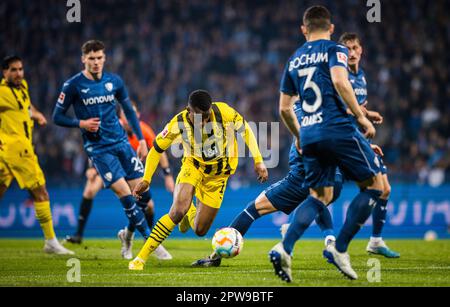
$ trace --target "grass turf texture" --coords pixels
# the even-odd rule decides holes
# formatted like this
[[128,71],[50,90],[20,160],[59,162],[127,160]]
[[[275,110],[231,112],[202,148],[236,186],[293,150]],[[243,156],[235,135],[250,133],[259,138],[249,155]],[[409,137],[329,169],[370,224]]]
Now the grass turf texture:
[[[321,257],[323,246],[322,241],[302,241],[297,244],[294,252],[293,267],[294,282],[288,285],[275,276],[267,255],[268,251],[278,241],[274,240],[246,240],[243,253],[233,259],[224,259],[220,268],[190,268],[191,262],[206,255],[211,251],[210,240],[199,239],[195,240],[167,240],[164,245],[175,258],[170,261],[159,261],[151,257],[144,271],[138,272],[127,270],[128,261],[120,259],[120,243],[116,240],[87,240],[81,245],[67,244],[76,254],[81,263],[81,283],[68,283],[66,277],[69,268],[66,263],[70,257],[66,256],[47,255],[42,252],[43,240],[18,240],[0,239],[0,286],[221,286],[371,286],[450,286],[450,241],[438,241],[430,242],[406,240],[388,240],[389,246],[401,253],[401,259],[386,259],[380,256],[370,256],[365,251],[367,241],[359,240],[353,242],[350,247],[353,267],[359,275],[359,281],[348,281],[331,265]],[[367,263],[369,258],[378,258],[381,264],[381,283],[369,283],[366,276],[370,268]],[[137,240],[133,249],[135,254],[142,245],[142,241]]]

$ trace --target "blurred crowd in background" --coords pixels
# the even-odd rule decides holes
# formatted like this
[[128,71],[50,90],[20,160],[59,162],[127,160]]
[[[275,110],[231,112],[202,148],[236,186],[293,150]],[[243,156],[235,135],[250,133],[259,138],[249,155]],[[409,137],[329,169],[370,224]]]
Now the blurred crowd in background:
[[[149,1],[127,0],[96,0],[82,1],[81,23],[68,23],[66,1],[50,1],[5,0],[0,3],[1,28],[0,43],[0,56],[16,53],[23,57],[33,103],[50,119],[46,128],[36,127],[34,134],[35,149],[50,184],[77,185],[83,183],[87,160],[78,130],[61,128],[51,123],[51,115],[63,82],[82,69],[80,49],[83,42],[93,38],[103,40],[107,47],[107,70],[121,75],[127,85],[131,96],[139,105],[142,120],[148,123],[157,131],[174,115],[185,107],[188,94],[194,89],[203,88],[209,90],[216,101],[226,101],[240,111],[249,122],[278,122],[279,81],[287,59],[304,41],[299,29],[304,10],[312,4],[324,4],[331,10],[336,27],[335,40],[345,31],[360,33],[364,49],[363,67],[366,72],[369,86],[369,108],[379,111],[384,117],[384,124],[378,127],[376,143],[382,146],[392,182],[410,182],[437,185],[450,181],[450,93],[449,78],[450,56],[450,2],[445,0],[382,1],[382,23],[368,23],[366,1],[356,0],[330,1],[273,1],[171,0]],[[272,150],[280,150],[280,166],[270,170],[271,182],[281,178],[289,170],[287,161],[291,138],[281,123],[279,145],[273,144]],[[243,159],[240,168],[231,183],[235,187],[251,183],[254,177],[252,159]],[[171,159],[176,170],[179,160]]]

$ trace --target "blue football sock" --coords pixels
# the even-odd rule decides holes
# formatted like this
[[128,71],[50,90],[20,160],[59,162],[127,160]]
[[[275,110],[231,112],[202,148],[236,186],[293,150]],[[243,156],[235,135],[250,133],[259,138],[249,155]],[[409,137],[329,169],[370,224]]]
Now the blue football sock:
[[333,198],[331,202],[332,203],[334,203],[340,196],[343,188],[343,184],[342,181],[336,181],[334,185],[333,192]]
[[136,229],[140,232],[142,236],[146,239],[150,236],[150,230],[145,222],[145,217],[143,211],[138,206],[135,201],[134,197],[131,195],[129,195],[124,197],[120,198],[120,202],[121,202],[127,217],[129,221],[128,229],[132,232]]
[[334,232],[332,218],[328,208],[326,208],[320,212],[317,216],[315,220],[317,225],[318,225],[321,230],[324,237],[326,237],[330,235],[334,236]]
[[379,199],[374,209],[372,214],[373,222],[372,236],[375,237],[381,237],[382,235],[382,231],[386,220],[387,210],[387,206],[388,200],[380,199]]
[[283,245],[285,250],[288,254],[292,254],[293,249],[295,244],[314,220],[318,214],[322,211],[327,209],[325,205],[320,201],[316,199],[311,196],[309,196],[296,210],[293,215],[293,220],[288,229],[283,241]]
[[261,217],[257,210],[255,206],[255,202],[254,201],[250,203],[249,203],[246,209],[239,214],[233,221],[230,226],[230,227],[234,228],[240,232],[242,236],[244,236],[252,224],[255,220]]
[[[328,236],[335,236],[332,219],[331,215],[327,207],[325,211],[324,209],[315,219],[316,223],[321,230],[324,237],[325,238]],[[333,197],[332,202],[335,202],[340,196],[343,186],[342,181],[336,181],[334,185],[333,192]]]
[[381,191],[373,190],[366,190],[360,192],[353,200],[348,209],[346,219],[344,224],[338,236],[336,243],[336,247],[337,251],[342,253],[347,251],[349,243],[358,232],[365,223],[370,216],[374,207],[378,201],[378,200],[381,195]]

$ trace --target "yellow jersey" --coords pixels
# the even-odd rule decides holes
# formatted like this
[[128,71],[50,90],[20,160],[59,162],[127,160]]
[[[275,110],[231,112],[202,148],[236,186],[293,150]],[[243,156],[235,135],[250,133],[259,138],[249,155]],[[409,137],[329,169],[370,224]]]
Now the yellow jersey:
[[19,87],[10,86],[5,79],[2,79],[0,85],[0,141],[3,147],[5,148],[9,145],[20,143],[25,143],[31,145],[32,139],[32,130],[35,122],[31,119],[31,105],[30,96],[28,90],[28,84],[24,79]]
[[[185,110],[176,115],[165,127],[163,131],[159,133],[154,141],[152,150],[160,154],[169,148],[176,140],[180,139],[183,147],[183,161],[190,159],[198,169],[200,166],[206,174],[219,175],[230,175],[234,173],[238,165],[239,151],[236,135],[240,134],[243,138],[249,149],[253,157],[255,164],[263,162],[263,159],[258,147],[255,136],[248,124],[238,112],[227,104],[223,102],[214,102],[212,105],[212,111],[208,123],[202,127],[195,127],[193,123],[189,120],[188,111]],[[157,165],[156,161],[152,161],[153,156],[151,151],[147,160],[146,171],[144,175],[144,179],[150,182]]]

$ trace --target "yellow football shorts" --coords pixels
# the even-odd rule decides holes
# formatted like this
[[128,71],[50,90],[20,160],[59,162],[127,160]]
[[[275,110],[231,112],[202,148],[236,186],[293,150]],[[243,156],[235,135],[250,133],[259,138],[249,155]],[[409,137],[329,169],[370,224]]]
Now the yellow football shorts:
[[195,166],[191,159],[183,159],[183,163],[176,181],[177,184],[183,183],[192,184],[195,188],[195,196],[200,202],[212,208],[219,209],[221,206],[226,188],[227,182],[230,175],[223,175],[205,174],[202,165],[198,168]]
[[25,145],[23,146],[8,146],[8,149],[0,149],[0,184],[2,185],[9,186],[14,178],[16,179],[21,189],[33,190],[38,187],[45,185],[45,177],[39,165],[38,160],[31,145]]

